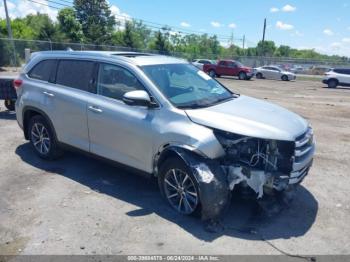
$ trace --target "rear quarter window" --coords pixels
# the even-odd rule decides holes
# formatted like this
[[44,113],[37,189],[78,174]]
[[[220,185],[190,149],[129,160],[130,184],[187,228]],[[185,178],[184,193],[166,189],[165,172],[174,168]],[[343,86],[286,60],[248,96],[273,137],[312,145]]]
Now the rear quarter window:
[[53,80],[54,75],[57,62],[57,60],[44,60],[40,62],[33,67],[28,74],[28,75],[30,78],[44,81],[48,81]]
[[56,80],[56,83],[62,85],[86,91],[90,90],[91,81],[93,78],[94,69],[95,63],[91,61],[67,60],[61,60],[58,65]]

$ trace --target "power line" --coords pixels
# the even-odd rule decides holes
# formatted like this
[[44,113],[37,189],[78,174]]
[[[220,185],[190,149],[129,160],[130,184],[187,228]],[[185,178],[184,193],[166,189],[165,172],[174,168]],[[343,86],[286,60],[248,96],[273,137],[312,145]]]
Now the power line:
[[32,0],[27,0],[27,1],[31,2],[45,6],[59,10],[63,8],[61,7],[62,8],[57,7],[47,4],[46,4]]
[[[189,35],[192,34],[196,34],[201,35],[206,34],[206,33],[194,30],[179,28],[181,27],[172,26],[145,20],[133,17],[132,19],[143,23],[148,27],[150,27],[159,30],[164,30],[164,28],[168,28],[173,29],[177,31],[177,33]],[[55,0],[57,1],[50,0],[46,0],[49,4],[44,3],[33,0],[26,0],[28,1],[45,6],[59,10],[63,8],[64,7],[72,7],[72,6],[62,3],[61,2],[63,2],[72,4],[74,3],[67,1],[69,0]],[[233,38],[229,36],[219,34],[207,33],[210,36],[215,36],[220,40],[227,41],[234,40],[242,42],[244,40],[240,38],[234,39]],[[131,17],[119,14],[114,16],[116,17],[121,17],[125,19],[126,20],[131,19],[129,18]],[[61,7],[54,6],[50,4],[58,5]]]
[[[133,17],[132,19],[143,22],[143,23],[147,24],[151,24],[163,27],[169,27],[173,29],[180,30],[178,31],[184,32],[200,34],[204,34],[204,32],[196,31],[197,30],[184,29],[179,27],[163,24],[150,21],[149,21],[142,19]],[[222,40],[223,38],[229,40],[232,38],[230,36],[218,34],[209,33],[208,35],[216,35],[216,36],[221,38]],[[121,17],[122,17],[126,19],[130,19],[130,17],[123,15],[119,14],[114,16]],[[243,40],[241,39],[235,39],[241,41]]]
[[73,4],[73,2],[65,0],[60,0],[61,2],[65,2],[71,4]]
[[[45,0],[48,2],[59,5],[67,7],[73,7],[71,5],[63,4],[62,3],[50,0]],[[59,0],[61,1],[63,0]]]

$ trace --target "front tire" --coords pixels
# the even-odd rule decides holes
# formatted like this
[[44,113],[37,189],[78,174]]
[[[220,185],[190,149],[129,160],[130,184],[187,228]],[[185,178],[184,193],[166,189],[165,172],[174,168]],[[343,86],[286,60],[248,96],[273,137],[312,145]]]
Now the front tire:
[[238,76],[239,80],[246,80],[247,78],[247,74],[244,72],[240,72]]
[[58,145],[52,129],[45,119],[45,118],[40,115],[36,115],[30,119],[28,131],[28,136],[31,144],[36,154],[40,157],[47,160],[52,160],[56,159],[62,155],[62,152]]
[[288,81],[289,80],[287,75],[284,75],[281,77],[282,81]]
[[188,215],[197,214],[200,209],[200,204],[198,183],[193,174],[190,168],[181,160],[177,158],[168,158],[160,168],[159,172],[158,181],[159,187],[162,195],[170,205],[174,209],[179,213],[183,215]]
[[338,84],[338,81],[334,79],[330,79],[327,84],[328,84],[328,87],[331,88],[336,88]]
[[15,111],[15,100],[5,100],[4,103],[5,107],[10,111]]
[[216,74],[214,70],[210,70],[209,72],[209,76],[213,78],[217,77],[216,76]]

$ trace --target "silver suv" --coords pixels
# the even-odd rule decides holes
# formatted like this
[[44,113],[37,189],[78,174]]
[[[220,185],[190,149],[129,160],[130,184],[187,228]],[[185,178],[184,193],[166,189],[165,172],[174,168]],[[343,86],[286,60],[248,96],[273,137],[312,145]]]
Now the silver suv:
[[230,191],[239,186],[259,198],[292,188],[303,180],[311,166],[315,148],[312,129],[303,118],[281,107],[259,100],[234,93],[186,61],[164,56],[139,53],[58,51],[34,53],[18,79],[14,81],[18,96],[16,106],[17,120],[36,153],[44,159],[54,159],[60,156],[64,147],[70,146],[125,165],[157,177],[161,193],[173,208],[183,214],[191,214],[201,210],[203,220],[218,217],[229,201]]

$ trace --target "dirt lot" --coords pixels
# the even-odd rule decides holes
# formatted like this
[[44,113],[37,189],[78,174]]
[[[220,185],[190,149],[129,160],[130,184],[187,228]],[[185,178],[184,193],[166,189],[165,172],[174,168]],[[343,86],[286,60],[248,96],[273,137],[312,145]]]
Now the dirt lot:
[[94,159],[74,153],[66,153],[65,157],[55,162],[46,162],[36,157],[31,150],[15,120],[15,115],[5,111],[2,105],[0,115],[0,254],[265,254],[281,254],[278,249],[294,254],[350,254],[350,204],[349,199],[350,177],[350,89],[341,89],[331,90],[314,81],[285,82],[264,80],[241,81],[230,79],[220,79],[224,84],[241,93],[273,102],[297,112],[309,120],[313,125],[317,141],[317,153],[311,172],[298,189],[296,197],[290,208],[273,217],[262,214],[257,215],[254,202],[237,198],[233,199],[230,209],[224,219],[225,230],[221,233],[209,233],[204,230],[201,221],[196,218],[180,216],[173,212],[160,197],[156,183]]

